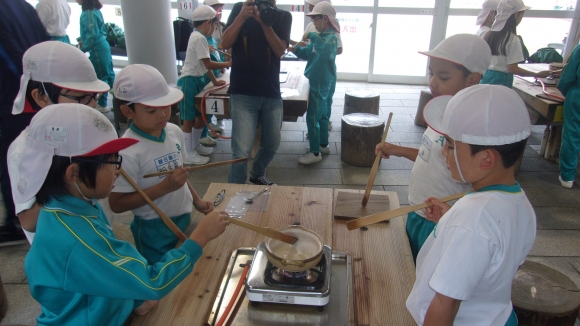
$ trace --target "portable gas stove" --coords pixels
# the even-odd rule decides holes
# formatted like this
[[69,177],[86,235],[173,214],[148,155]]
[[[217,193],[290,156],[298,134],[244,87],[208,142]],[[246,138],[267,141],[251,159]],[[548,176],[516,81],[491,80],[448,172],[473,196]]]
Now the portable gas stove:
[[246,294],[249,300],[255,302],[263,302],[306,305],[315,306],[325,306],[329,301],[332,258],[331,248],[325,245],[323,248],[323,255],[318,264],[314,267],[308,270],[301,272],[290,272],[278,269],[269,262],[266,255],[264,243],[260,243],[256,250],[246,282]]
[[226,306],[233,296],[235,288],[241,277],[245,265],[251,264],[245,284],[246,288],[238,299],[228,320],[228,325],[260,326],[271,325],[279,326],[286,325],[311,325],[350,326],[354,325],[352,258],[344,253],[332,252],[330,247],[324,245],[323,256],[317,266],[305,272],[289,273],[272,266],[266,257],[264,243],[260,243],[256,248],[240,248],[233,252],[209,318],[208,325],[215,325],[222,316]]

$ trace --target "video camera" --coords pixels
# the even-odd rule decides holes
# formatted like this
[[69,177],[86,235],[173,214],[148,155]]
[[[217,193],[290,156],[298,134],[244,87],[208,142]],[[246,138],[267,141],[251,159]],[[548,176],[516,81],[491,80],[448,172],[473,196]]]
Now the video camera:
[[256,5],[260,13],[260,18],[263,23],[267,26],[272,26],[279,16],[279,9],[272,6],[270,0],[256,0],[252,5]]

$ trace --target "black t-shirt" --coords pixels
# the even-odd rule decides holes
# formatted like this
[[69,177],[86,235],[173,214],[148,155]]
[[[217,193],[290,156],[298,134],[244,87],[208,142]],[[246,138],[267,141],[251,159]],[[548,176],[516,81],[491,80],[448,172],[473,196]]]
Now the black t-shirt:
[[[249,18],[245,22],[241,29],[235,42],[232,47],[232,68],[231,68],[229,93],[272,98],[281,98],[279,78],[280,68],[280,58],[274,54],[268,42],[261,26],[255,19]],[[288,45],[289,44],[292,19],[290,12],[278,9],[279,16],[276,20],[272,27],[277,36]],[[225,29],[229,28],[242,9],[243,3],[241,2],[235,4],[228,19]]]

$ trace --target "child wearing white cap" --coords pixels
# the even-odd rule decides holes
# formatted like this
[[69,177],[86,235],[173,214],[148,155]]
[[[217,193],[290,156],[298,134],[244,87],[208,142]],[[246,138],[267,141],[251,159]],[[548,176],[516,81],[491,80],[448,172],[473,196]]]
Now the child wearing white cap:
[[[330,90],[327,101],[327,111],[326,115],[330,120],[332,110],[333,96],[335,92],[336,84],[336,80],[334,80],[331,85]],[[312,12],[314,6],[320,2],[327,2],[331,3],[331,0],[306,0],[305,2],[308,6],[309,12]],[[343,46],[340,33],[336,33],[337,41],[337,55],[342,54],[343,50]],[[310,32],[317,32],[315,25],[312,21],[305,27],[304,35]],[[299,43],[290,39],[290,44],[294,46],[301,44],[307,45],[309,43],[309,39],[303,39]],[[332,123],[329,119],[328,124],[328,129],[330,132],[333,128]],[[309,134],[306,135],[309,137]]]
[[185,149],[190,163],[198,165],[202,165],[209,162],[209,158],[199,155],[210,155],[214,149],[201,145],[200,141],[204,126],[204,122],[200,111],[196,109],[194,101],[195,96],[211,81],[216,86],[220,86],[225,85],[225,81],[216,79],[211,69],[219,69],[226,68],[231,66],[231,62],[215,62],[210,59],[209,45],[206,37],[211,36],[215,28],[216,16],[216,11],[208,5],[203,5],[198,7],[193,11],[192,18],[195,28],[190,37],[182,72],[177,84],[182,90],[184,94],[183,100],[179,103],[180,113],[182,121],[182,129],[185,141]]
[[147,300],[158,300],[168,293],[188,275],[206,243],[223,232],[228,223],[227,214],[215,212],[202,219],[196,230],[180,247],[167,252],[156,265],[148,263],[130,243],[115,238],[110,224],[97,200],[108,196],[115,185],[123,159],[118,152],[135,144],[137,140],[129,138],[118,138],[115,129],[109,120],[94,109],[78,104],[56,104],[43,109],[32,120],[27,132],[27,147],[21,156],[19,190],[17,195],[25,200],[35,195],[43,207],[40,213],[35,241],[26,257],[24,265],[32,296],[41,304],[41,314],[36,318],[39,325],[122,325],[133,310],[140,314],[146,313],[156,302]]
[[71,9],[66,0],[40,0],[36,6],[36,10],[42,23],[45,27],[52,40],[59,41],[70,44],[70,40],[66,32],[66,28],[68,27],[70,21]]
[[483,84],[490,84],[503,85],[511,88],[513,84],[513,75],[537,77],[542,78],[546,77],[551,73],[548,71],[532,72],[519,67],[517,63],[525,61],[524,59],[521,40],[517,37],[517,33],[516,29],[523,17],[526,10],[532,8],[525,5],[522,0],[501,0],[497,8],[497,15],[490,31],[484,36],[491,49],[492,55],[491,63],[488,70],[480,82]]
[[[419,52],[429,57],[429,87],[434,97],[442,95],[454,95],[459,91],[470,86],[477,85],[489,65],[491,58],[491,52],[486,42],[478,36],[471,34],[456,34],[444,40],[431,51]],[[409,183],[409,205],[421,204],[428,196],[436,196],[445,197],[470,189],[470,184],[453,181],[446,167],[445,161],[440,149],[444,146],[445,140],[440,134],[428,127],[423,136],[420,149],[400,146],[386,142],[377,145],[376,152],[381,151],[383,159],[392,155],[406,158],[414,162]],[[435,227],[435,223],[426,219],[424,210],[408,213],[406,225],[406,230],[414,260],[425,241]]]
[[[26,51],[23,57],[23,64],[24,72],[21,78],[20,89],[13,106],[12,114],[26,114],[33,115],[39,110],[51,104],[64,103],[78,103],[90,106],[94,108],[97,104],[98,94],[109,91],[109,86],[98,79],[91,63],[85,54],[78,49],[62,42],[56,41],[48,41],[34,45]],[[37,200],[33,197],[23,203],[14,198],[15,212],[18,216],[28,240],[32,243],[36,227],[36,223],[40,206],[34,204]],[[19,158],[26,147],[26,132],[22,132],[10,146],[7,157],[9,173],[11,177],[11,187],[13,193],[17,191],[19,178],[18,171]]]
[[[183,165],[188,163],[185,155],[183,134],[178,126],[168,122],[171,112],[171,106],[183,99],[183,93],[178,89],[169,87],[160,72],[148,65],[134,64],[126,67],[120,71],[114,85],[115,97],[122,101],[120,108],[124,115],[133,121],[123,137],[140,140],[138,144],[122,151],[125,162],[125,171],[164,213],[168,215],[183,232],[190,223],[190,216],[193,206],[199,211],[207,214],[213,210],[213,203],[202,200],[194,190],[189,190],[187,185],[188,171]],[[135,216],[131,227],[137,248],[150,264],[159,261],[165,253],[175,247],[178,241],[177,237],[165,225],[157,214],[136,191],[127,180],[119,179],[116,187],[109,197],[110,206],[113,212],[119,213],[131,210]],[[142,175],[169,170],[177,170],[170,175],[143,179]]]
[[500,0],[485,0],[483,4],[482,3],[482,8],[477,17],[476,21],[476,25],[481,26],[476,33],[476,35],[483,38],[491,29],[497,13],[497,8]]
[[417,258],[416,281],[406,303],[408,310],[419,325],[436,323],[448,325],[518,325],[511,301],[511,291],[512,281],[519,267],[525,260],[534,242],[536,230],[536,217],[532,206],[514,176],[514,165],[524,150],[531,126],[529,116],[525,104],[515,91],[499,85],[476,85],[458,92],[454,97],[442,96],[429,102],[424,111],[425,120],[429,126],[446,138],[446,145],[441,150],[454,180],[471,183],[473,190],[455,203],[452,207],[433,198],[426,200],[434,205],[426,210],[428,218],[438,223],[436,228],[426,241]]
[[337,50],[337,40],[336,33],[341,33],[335,10],[329,2],[319,2],[308,15],[315,25],[317,32],[306,32],[303,38],[311,40],[306,47],[289,47],[288,50],[295,53],[297,57],[308,60],[304,74],[309,79],[310,87],[308,106],[306,117],[310,144],[309,153],[299,159],[299,164],[310,164],[320,162],[322,158],[321,153],[329,153],[328,126],[329,117],[327,116],[328,100],[332,84],[336,82],[336,66],[335,61]]

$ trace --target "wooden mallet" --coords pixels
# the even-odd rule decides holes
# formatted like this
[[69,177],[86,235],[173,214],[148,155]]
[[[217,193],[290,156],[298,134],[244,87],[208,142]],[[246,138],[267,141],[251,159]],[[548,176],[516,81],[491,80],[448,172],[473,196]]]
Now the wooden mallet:
[[[376,155],[374,163],[371,170],[361,205],[364,207],[367,205],[370,195],[371,190],[377,173],[381,158],[381,151]],[[381,144],[385,143],[388,134],[393,114],[391,111],[388,118],[387,124],[383,133]]]

